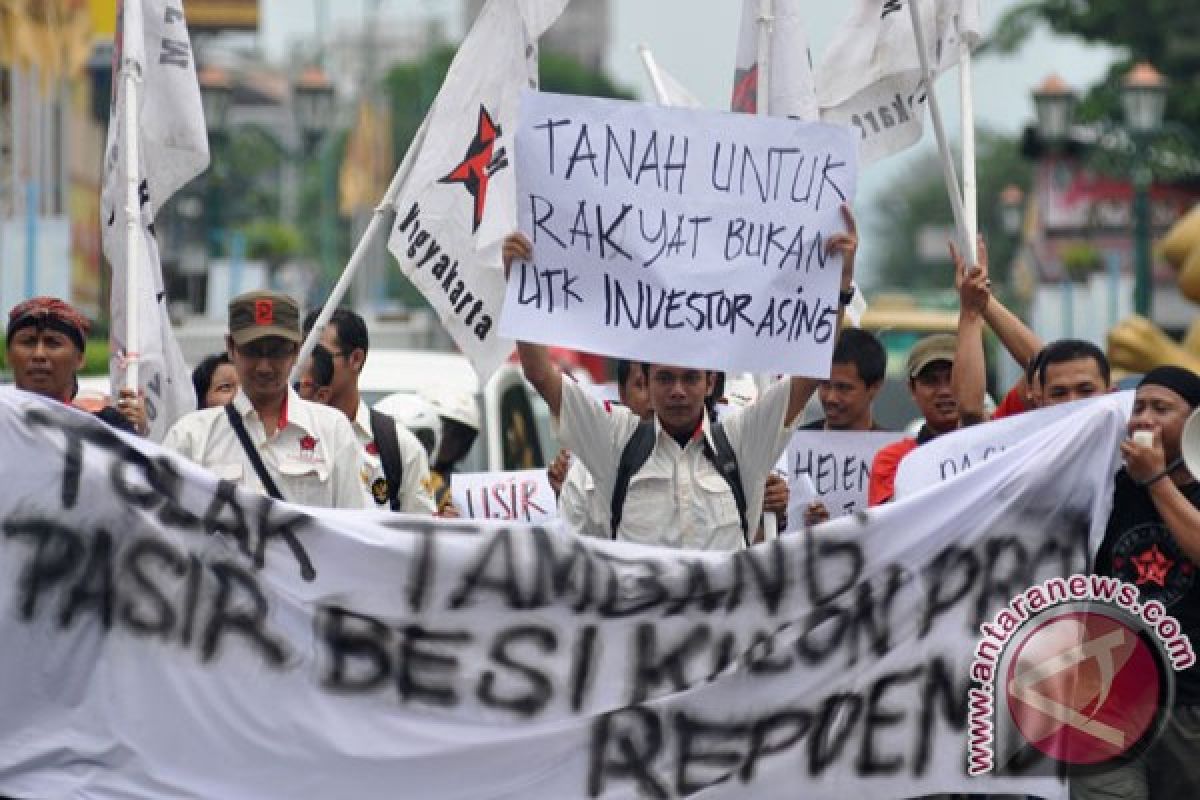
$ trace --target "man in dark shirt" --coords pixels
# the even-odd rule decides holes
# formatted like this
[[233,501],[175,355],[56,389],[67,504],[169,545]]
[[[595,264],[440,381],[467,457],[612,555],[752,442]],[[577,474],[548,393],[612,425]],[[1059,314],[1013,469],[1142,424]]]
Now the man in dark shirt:
[[[1200,403],[1200,376],[1179,367],[1160,367],[1147,374],[1138,386],[1128,429],[1132,437],[1120,445],[1126,464],[1116,477],[1113,509],[1095,563],[1095,573],[1113,576],[1138,588],[1142,606],[1153,600],[1162,604],[1196,647],[1200,638],[1200,485],[1181,456],[1183,426]],[[1175,698],[1162,734],[1144,753],[1107,771],[1072,778],[1073,800],[1163,800],[1196,796],[1200,788],[1200,664],[1175,674]]]

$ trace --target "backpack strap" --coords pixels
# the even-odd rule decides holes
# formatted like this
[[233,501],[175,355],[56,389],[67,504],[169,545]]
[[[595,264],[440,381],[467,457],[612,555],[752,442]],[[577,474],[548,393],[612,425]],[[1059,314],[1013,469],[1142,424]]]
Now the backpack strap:
[[723,426],[719,422],[709,427],[712,444],[705,440],[704,453],[717,471],[728,484],[734,496],[746,545],[750,546],[747,512],[747,501],[735,454]]
[[401,508],[399,494],[403,478],[403,462],[398,445],[396,423],[391,416],[372,408],[369,413],[373,439],[378,449],[387,486],[387,497],[391,510],[398,512]]
[[617,534],[623,514],[623,508],[631,477],[645,464],[654,448],[655,440],[655,427],[653,421],[641,421],[624,447],[619,460],[610,507],[611,535],[613,540],[617,539]]
[[271,497],[277,500],[285,500],[274,480],[267,470],[259,452],[251,440],[239,412],[235,410],[233,403],[228,403],[224,408],[228,419],[242,447],[255,470],[264,489]]

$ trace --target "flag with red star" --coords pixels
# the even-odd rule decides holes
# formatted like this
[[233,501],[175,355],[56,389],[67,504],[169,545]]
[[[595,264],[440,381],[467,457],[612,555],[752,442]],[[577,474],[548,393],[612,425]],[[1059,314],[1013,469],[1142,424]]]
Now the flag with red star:
[[520,91],[537,83],[536,39],[558,16],[568,0],[489,0],[456,54],[442,88],[397,172],[404,182],[395,202],[396,220],[388,244],[404,275],[423,293],[460,349],[470,360],[483,381],[510,356],[514,343],[497,332],[506,287],[499,253],[504,237],[517,228],[515,179],[510,132],[516,128]]

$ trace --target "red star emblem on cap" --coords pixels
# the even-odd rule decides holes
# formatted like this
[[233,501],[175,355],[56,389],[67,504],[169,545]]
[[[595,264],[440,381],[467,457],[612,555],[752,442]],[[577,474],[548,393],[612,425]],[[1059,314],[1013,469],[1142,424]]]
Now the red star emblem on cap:
[[1155,543],[1148,549],[1131,559],[1137,571],[1135,582],[1138,586],[1149,583],[1153,583],[1161,587],[1165,588],[1167,576],[1176,562],[1166,557],[1159,549]]
[[365,449],[368,454],[374,456],[379,456],[379,449],[377,445],[373,440],[365,445]]
[[300,439],[299,444],[302,451],[314,451],[318,440],[311,436],[307,435]]

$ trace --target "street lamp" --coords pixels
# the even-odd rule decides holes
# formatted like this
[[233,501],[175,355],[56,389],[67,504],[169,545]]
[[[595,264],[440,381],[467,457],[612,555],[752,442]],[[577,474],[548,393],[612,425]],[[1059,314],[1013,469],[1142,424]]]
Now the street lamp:
[[1073,89],[1058,75],[1049,75],[1033,93],[1038,133],[1043,140],[1053,143],[1062,142],[1068,138],[1074,109],[1077,101],[1077,96]]
[[305,146],[317,139],[327,130],[332,119],[335,97],[334,86],[322,69],[315,66],[309,66],[302,71],[294,83],[293,98],[294,111],[297,122],[305,138]]
[[1133,212],[1133,245],[1135,260],[1134,306],[1136,313],[1146,318],[1151,318],[1153,287],[1149,197],[1153,174],[1149,161],[1149,142],[1162,129],[1167,97],[1167,81],[1152,65],[1141,61],[1130,71],[1122,82],[1121,100],[1134,147],[1133,184],[1134,193]]
[[233,93],[233,82],[228,72],[219,66],[210,64],[203,67],[197,77],[201,95],[202,107],[209,134],[219,133],[224,130],[229,109],[232,103]]

